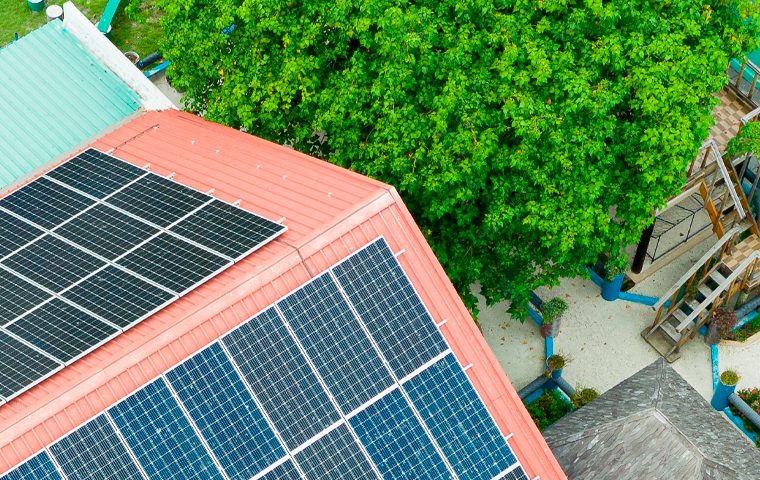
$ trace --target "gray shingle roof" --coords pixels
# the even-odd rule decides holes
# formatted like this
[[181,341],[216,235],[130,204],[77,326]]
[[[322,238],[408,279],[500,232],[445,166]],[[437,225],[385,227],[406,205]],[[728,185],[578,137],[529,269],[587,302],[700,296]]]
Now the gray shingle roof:
[[659,359],[616,386],[585,407],[564,417],[544,431],[544,436],[559,462],[571,480],[634,480],[645,479],[692,480],[705,479],[748,480],[760,478],[760,451],[722,415],[716,411],[680,376],[663,359]]

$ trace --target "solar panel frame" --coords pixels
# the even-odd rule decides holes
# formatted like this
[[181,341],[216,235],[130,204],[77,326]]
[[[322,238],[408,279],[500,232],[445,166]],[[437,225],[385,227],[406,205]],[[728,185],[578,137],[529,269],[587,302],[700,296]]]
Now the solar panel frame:
[[299,480],[306,479],[301,474],[291,459],[286,460],[271,470],[262,475],[257,475],[250,480]]
[[[46,177],[41,177],[5,197],[0,200],[0,210],[28,221],[43,229],[50,229],[62,223],[76,214],[94,204],[95,200],[62,185]],[[67,203],[62,203],[56,195],[64,197]]]
[[[177,298],[176,294],[171,294],[133,275],[127,271],[112,265],[109,265],[61,294],[61,297],[125,330],[136,324],[160,310]],[[127,304],[130,308],[125,308]]]
[[[197,211],[173,225],[168,230],[194,242],[205,246],[223,255],[236,261],[247,256],[284,232],[287,227],[254,213],[249,212],[238,207],[214,198],[209,204],[205,205]],[[232,228],[247,223],[252,223],[256,225],[256,229],[250,228],[253,232],[254,242],[249,241],[244,233],[232,232]],[[234,234],[235,247],[221,242],[215,239],[217,229],[223,230]],[[202,217],[214,216],[214,221]],[[259,229],[265,229],[267,233],[260,233]],[[203,231],[206,235],[198,234]]]
[[[223,477],[184,413],[162,378],[160,377],[108,409],[108,413],[131,448],[137,459],[149,477],[165,480],[188,480],[196,478],[223,480]],[[188,455],[188,451],[182,451],[178,444],[191,445],[193,459]],[[156,429],[150,436],[147,429],[151,427]],[[191,470],[188,477],[185,470]]]
[[[18,318],[40,306],[54,297],[52,293],[45,290],[26,280],[9,269],[4,268],[0,268],[0,319],[0,326],[5,326]],[[6,288],[6,280],[21,286],[21,288]]]
[[[65,184],[81,192],[96,198],[101,199],[112,194],[117,190],[139,178],[148,174],[148,171],[93,148],[89,148],[44,174],[48,178]],[[94,157],[96,161],[91,161]]]
[[294,456],[307,478],[321,479],[326,478],[339,478],[343,480],[368,480],[370,472],[374,473],[371,477],[380,480],[370,462],[369,458],[365,457],[362,446],[353,436],[348,425],[344,423],[329,432],[296,454]]
[[45,450],[43,450],[8,472],[0,478],[0,480],[63,480],[60,474],[57,470],[51,458]]
[[[165,374],[167,380],[211,449],[228,475],[233,478],[251,478],[282,457],[286,456],[286,452],[259,407],[218,342],[214,342]],[[213,402],[217,402],[215,408],[210,408]]]
[[28,221],[20,218],[16,215],[0,210],[0,237],[4,241],[0,246],[0,260],[5,258],[20,250],[45,234],[44,230]]
[[[143,480],[141,467],[128,449],[122,442],[119,434],[108,420],[105,414],[100,414],[68,434],[49,447],[49,453],[69,479],[88,478],[131,480]],[[93,451],[97,451],[97,455],[85,455]]]
[[7,330],[15,335],[58,359],[66,365],[70,364],[121,333],[121,329],[107,323],[74,306],[58,298],[54,298],[35,309],[6,326]]
[[163,232],[117,260],[115,264],[139,275],[144,278],[168,288],[178,295],[182,296],[193,289],[232,265],[232,261],[224,258],[206,249],[197,246],[169,233]]
[[76,283],[88,277],[106,265],[105,261],[53,235],[44,235],[28,246],[3,260],[0,264],[12,270],[20,276],[53,292],[59,293]]
[[302,346],[344,414],[348,414],[393,384],[393,380],[363,329],[339,290],[329,272],[325,272],[280,299],[276,304],[282,317],[292,330],[296,339]]

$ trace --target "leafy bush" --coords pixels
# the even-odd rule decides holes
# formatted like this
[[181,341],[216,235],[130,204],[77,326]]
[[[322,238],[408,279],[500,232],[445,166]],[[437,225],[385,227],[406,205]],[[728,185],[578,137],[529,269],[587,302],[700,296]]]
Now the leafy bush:
[[721,374],[720,378],[721,382],[725,385],[732,386],[737,384],[739,380],[739,375],[734,371],[730,370],[726,370]]
[[[756,388],[748,388],[738,391],[737,394],[743,400],[756,412],[760,415],[760,391]],[[758,439],[756,440],[756,444],[760,449],[760,430],[743,415],[737,408],[730,404],[730,408],[733,414],[739,417],[743,420],[745,429],[750,432],[758,434]]]
[[557,390],[546,390],[540,397],[530,404],[526,404],[527,409],[534,422],[541,431],[571,411],[572,407]]
[[567,309],[567,303],[562,298],[556,297],[542,304],[541,309],[544,324],[551,324],[563,314]]
[[578,409],[586,405],[597,398],[598,398],[599,394],[597,391],[591,388],[581,388],[576,390],[575,394],[571,398],[574,408]]

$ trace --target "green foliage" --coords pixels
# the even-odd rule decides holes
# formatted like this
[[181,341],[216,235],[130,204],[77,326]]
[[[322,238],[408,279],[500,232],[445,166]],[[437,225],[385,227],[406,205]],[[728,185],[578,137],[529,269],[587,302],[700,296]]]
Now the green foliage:
[[540,431],[544,429],[571,411],[572,411],[572,405],[556,390],[547,390],[537,399],[532,403],[526,405],[528,412]]
[[[737,392],[738,396],[744,400],[754,411],[760,414],[760,391],[756,388],[749,388],[740,390]],[[756,446],[760,447],[760,430],[743,414],[735,407],[733,405],[729,405],[732,413],[742,419],[746,430],[758,434],[758,437],[756,441]]]
[[599,394],[597,391],[591,388],[581,388],[576,390],[575,394],[571,398],[571,400],[575,409],[578,409],[586,405],[597,398],[598,398]]
[[720,380],[724,385],[731,386],[738,384],[739,379],[739,375],[734,371],[730,370],[725,370],[727,371],[722,372],[720,376]]
[[[598,1],[452,0],[311,0],[306,2],[269,0],[157,0],[166,11],[164,55],[173,61],[169,73],[175,86],[185,90],[188,107],[210,119],[239,128],[390,183],[397,188],[469,308],[477,306],[469,287],[477,279],[489,304],[509,298],[514,315],[525,316],[530,290],[579,274],[601,254],[609,254],[612,265],[624,265],[623,247],[638,240],[641,231],[652,222],[651,212],[682,188],[686,168],[707,136],[716,93],[726,82],[725,68],[731,56],[738,56],[759,36],[757,23],[748,19],[757,10],[751,0]],[[237,27],[230,36],[220,32],[232,23]],[[315,132],[323,132],[324,143],[315,140]]]
[[744,154],[755,154],[760,153],[760,122],[753,121],[743,126],[738,134],[734,138],[730,139],[727,145],[725,154],[730,158],[734,158]]
[[749,322],[739,329],[735,331],[729,336],[727,338],[731,339],[731,340],[744,341],[760,331],[760,316],[757,316]]
[[556,297],[548,301],[543,303],[541,307],[541,312],[544,324],[550,324],[560,317],[567,309],[567,303],[562,298]]

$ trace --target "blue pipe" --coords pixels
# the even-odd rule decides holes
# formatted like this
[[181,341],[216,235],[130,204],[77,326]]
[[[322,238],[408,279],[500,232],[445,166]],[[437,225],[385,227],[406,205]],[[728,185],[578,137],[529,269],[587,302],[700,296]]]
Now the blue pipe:
[[738,395],[735,393],[728,397],[728,402],[739,410],[756,428],[760,430],[760,415],[754,410]]
[[756,311],[752,311],[741,319],[734,328],[733,330],[737,330],[743,327],[747,324],[753,320],[758,316],[758,312]]
[[528,306],[528,311],[529,315],[536,325],[540,327],[543,325],[543,317],[534,309],[530,306]]
[[554,354],[553,341],[553,337],[546,337],[545,340],[545,357],[548,362],[548,358]]
[[553,379],[553,381],[559,389],[563,391],[568,398],[572,398],[575,394],[575,390],[563,377]]
[[742,418],[736,415],[734,415],[730,408],[726,408],[723,412],[738,428],[754,442],[758,441],[757,440],[758,434],[753,432],[748,431],[745,426]]
[[712,376],[712,380],[713,390],[716,391],[719,381],[719,352],[717,343],[710,345],[711,358]]
[[[660,299],[657,297],[629,292],[624,292],[620,291],[618,298],[622,300],[628,301],[641,304],[648,306],[653,306]],[[667,307],[669,304],[669,299],[666,303]]]
[[523,400],[525,400],[538,390],[543,390],[544,385],[547,383],[548,380],[543,374],[535,379],[530,383],[526,386],[521,389],[518,393],[519,397]]
[[604,280],[592,269],[586,267],[586,270],[589,272],[590,278],[597,286],[602,287]]

